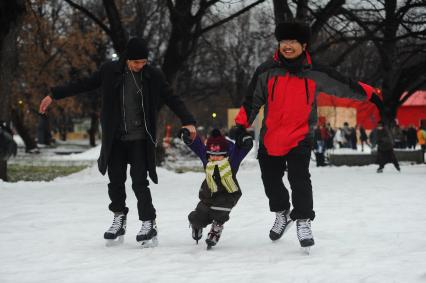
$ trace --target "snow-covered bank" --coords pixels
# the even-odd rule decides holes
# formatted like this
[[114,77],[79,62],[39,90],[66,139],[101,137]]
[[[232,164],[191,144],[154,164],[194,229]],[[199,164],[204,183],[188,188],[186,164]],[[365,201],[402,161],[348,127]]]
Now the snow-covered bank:
[[160,184],[152,186],[152,192],[158,215],[159,247],[152,249],[139,249],[136,245],[135,236],[140,227],[137,219],[136,202],[128,183],[128,205],[130,209],[126,239],[122,246],[108,248],[104,246],[103,233],[111,224],[112,216],[108,209],[107,178],[99,174],[95,166],[76,174],[49,182],[36,182],[0,183],[0,224],[0,252],[2,260],[0,267],[0,282],[229,282],[426,282],[426,244],[423,214],[426,197],[425,183],[426,165],[404,166],[399,174],[389,164],[382,175],[374,173],[376,166],[358,167],[311,168],[317,217],[312,225],[316,243],[309,257],[300,252],[294,225],[280,241],[273,243],[267,237],[275,216],[269,210],[261,182],[259,169],[251,158],[246,166],[238,173],[243,195],[225,227],[220,243],[211,251],[206,251],[203,240],[197,247],[191,238],[186,215],[196,206],[198,189],[203,177],[203,173],[178,174],[159,168]]

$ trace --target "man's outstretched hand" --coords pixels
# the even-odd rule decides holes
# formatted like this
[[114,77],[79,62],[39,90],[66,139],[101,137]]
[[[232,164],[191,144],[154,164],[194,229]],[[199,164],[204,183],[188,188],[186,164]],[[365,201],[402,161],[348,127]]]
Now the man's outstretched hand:
[[185,144],[191,144],[195,138],[196,132],[195,126],[191,125],[185,125],[187,126],[183,126],[178,133],[178,137],[182,139],[183,140]]
[[40,104],[39,109],[39,113],[44,114],[45,114],[47,109],[52,102],[54,100],[49,96],[45,96],[47,97],[44,97]]

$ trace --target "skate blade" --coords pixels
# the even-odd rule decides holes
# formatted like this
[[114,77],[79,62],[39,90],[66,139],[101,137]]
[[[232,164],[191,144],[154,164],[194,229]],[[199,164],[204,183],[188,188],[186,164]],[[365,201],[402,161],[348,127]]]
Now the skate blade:
[[150,248],[157,247],[158,245],[158,241],[157,237],[153,237],[152,239],[148,240],[146,240],[138,242],[142,248]]
[[124,243],[124,236],[120,236],[115,239],[111,240],[110,239],[106,239],[106,247],[111,247],[120,245]]
[[206,239],[207,249],[207,250],[211,250],[213,246],[214,246],[217,244],[209,239]]
[[311,247],[301,247],[302,252],[307,255],[310,255],[310,251]]

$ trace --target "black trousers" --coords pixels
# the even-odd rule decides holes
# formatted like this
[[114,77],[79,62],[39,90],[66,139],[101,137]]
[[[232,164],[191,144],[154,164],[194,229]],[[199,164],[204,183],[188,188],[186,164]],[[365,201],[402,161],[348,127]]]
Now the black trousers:
[[309,219],[313,220],[315,217],[315,213],[313,209],[313,200],[311,180],[310,179],[309,166],[311,150],[309,145],[302,142],[297,147],[292,149],[286,156],[271,156],[260,152],[258,156],[265,192],[269,200],[270,211],[274,212],[281,211],[290,209],[290,202],[289,193],[284,184],[283,179],[286,168],[288,173],[288,179],[291,186],[293,209],[290,216],[293,220],[300,219]]
[[400,169],[398,161],[393,150],[388,150],[384,151],[378,150],[377,154],[377,160],[379,165],[379,169],[383,169],[387,163],[393,163],[396,169]]
[[147,165],[146,152],[147,148],[145,140],[125,141],[115,140],[113,144],[110,157],[108,163],[108,174],[110,182],[108,185],[108,192],[111,202],[108,208],[113,212],[123,212],[127,215],[128,209],[125,202],[126,198],[125,183],[127,175],[127,164],[130,164],[130,174],[132,181],[132,188],[137,199],[137,204],[139,219],[143,221],[156,219],[156,212],[152,203],[152,199],[147,178]]

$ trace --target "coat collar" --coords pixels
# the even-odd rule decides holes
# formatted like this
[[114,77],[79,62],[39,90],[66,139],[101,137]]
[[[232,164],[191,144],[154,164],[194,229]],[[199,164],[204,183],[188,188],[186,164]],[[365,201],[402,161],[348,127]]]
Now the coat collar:
[[[305,59],[304,65],[308,65],[311,66],[312,64],[312,60],[310,55],[308,51],[305,51],[306,61]],[[280,64],[280,61],[278,55],[279,50],[276,50],[273,57],[273,61],[276,63]]]
[[[120,74],[120,75],[124,74],[125,62],[117,61],[115,65],[114,66],[114,73],[116,74]],[[152,77],[151,70],[152,67],[150,65],[146,65],[142,70],[142,76],[145,78],[149,79]]]

